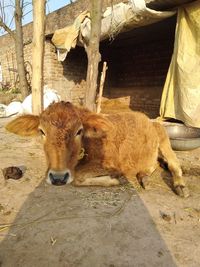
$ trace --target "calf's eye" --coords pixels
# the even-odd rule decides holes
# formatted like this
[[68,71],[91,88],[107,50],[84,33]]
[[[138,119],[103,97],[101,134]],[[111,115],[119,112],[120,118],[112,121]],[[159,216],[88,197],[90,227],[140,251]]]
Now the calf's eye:
[[81,128],[77,131],[76,136],[77,136],[81,135],[83,131],[83,129]]
[[43,130],[41,129],[39,129],[39,131],[41,135],[45,136],[45,134]]

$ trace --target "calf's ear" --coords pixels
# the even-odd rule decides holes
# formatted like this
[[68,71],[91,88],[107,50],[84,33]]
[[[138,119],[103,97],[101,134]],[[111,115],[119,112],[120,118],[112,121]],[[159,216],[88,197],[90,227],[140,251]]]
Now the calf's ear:
[[38,134],[39,118],[39,116],[31,115],[24,115],[15,119],[8,123],[5,127],[7,131],[14,133],[21,136],[33,136]]
[[85,137],[94,138],[105,138],[110,130],[111,130],[112,126],[110,126],[110,123],[105,119],[96,115],[92,115],[83,122],[84,130],[84,135]]
[[93,126],[91,127],[84,127],[84,136],[90,138],[105,138],[107,136],[106,132],[102,129],[98,127]]

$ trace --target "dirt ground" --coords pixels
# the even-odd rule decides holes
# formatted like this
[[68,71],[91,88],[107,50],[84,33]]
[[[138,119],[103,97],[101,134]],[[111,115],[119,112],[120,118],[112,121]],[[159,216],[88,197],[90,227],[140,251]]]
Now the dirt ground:
[[200,154],[200,149],[189,152],[177,152],[183,166],[184,175],[192,195],[187,199],[182,199],[175,195],[168,185],[170,178],[168,173],[159,168],[151,177],[149,187],[145,190],[128,186],[122,186],[109,188],[93,187],[78,188],[71,186],[64,186],[58,187],[47,185],[44,180],[45,160],[41,144],[30,139],[20,138],[4,131],[4,125],[9,120],[0,118],[0,169],[10,166],[23,166],[24,174],[20,180],[5,180],[1,171],[0,174],[0,266],[11,267],[58,267],[142,267],[165,266],[196,267],[200,266]]

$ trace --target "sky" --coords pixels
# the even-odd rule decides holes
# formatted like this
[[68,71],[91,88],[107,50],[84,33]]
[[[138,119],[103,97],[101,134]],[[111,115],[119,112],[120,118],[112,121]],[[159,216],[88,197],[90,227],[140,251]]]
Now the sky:
[[[9,5],[15,1],[12,0],[0,0],[0,4],[2,5],[3,4],[8,7],[5,8],[5,21],[8,26],[13,29],[14,29],[14,25],[13,16],[14,8]],[[70,2],[70,0],[47,0],[46,11],[47,15],[48,14],[60,8],[69,4]],[[32,1],[30,0],[25,0],[26,4],[27,2],[28,4],[25,9],[24,12],[25,15],[23,19],[23,25],[24,25],[32,21]],[[4,34],[4,31],[0,29],[0,35]],[[0,15],[1,17],[1,13],[0,11]]]
[[[46,8],[46,12],[47,14],[52,12],[60,8],[69,4],[70,2],[70,0],[48,0],[47,3]],[[32,12],[28,14],[24,17],[24,22],[23,22],[24,24],[28,23],[32,21]]]
[[71,2],[68,0],[49,0],[47,4],[48,6],[49,11],[52,12],[55,10],[56,10],[64,6],[69,4]]

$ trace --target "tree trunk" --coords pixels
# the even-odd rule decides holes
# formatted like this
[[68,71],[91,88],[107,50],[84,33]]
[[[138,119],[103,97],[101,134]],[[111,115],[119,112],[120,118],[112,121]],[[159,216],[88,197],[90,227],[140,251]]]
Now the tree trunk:
[[17,68],[19,76],[19,81],[20,89],[22,96],[23,100],[29,93],[29,88],[28,83],[26,77],[26,73],[24,63],[23,41],[22,19],[22,8],[20,5],[21,0],[15,0],[15,25],[16,29],[15,40],[15,46],[16,54]]
[[40,114],[43,109],[43,69],[44,53],[44,49],[45,27],[45,12],[46,0],[33,0],[33,40],[32,61],[32,108],[33,114]]
[[102,4],[102,0],[91,0],[90,17],[91,15],[91,31],[89,43],[88,47],[86,48],[88,60],[87,77],[86,82],[87,86],[85,96],[85,106],[89,109],[93,111],[96,111],[96,107],[95,102],[97,86],[98,70],[98,66],[101,59],[101,56],[99,52],[99,43],[101,30],[101,26]]

